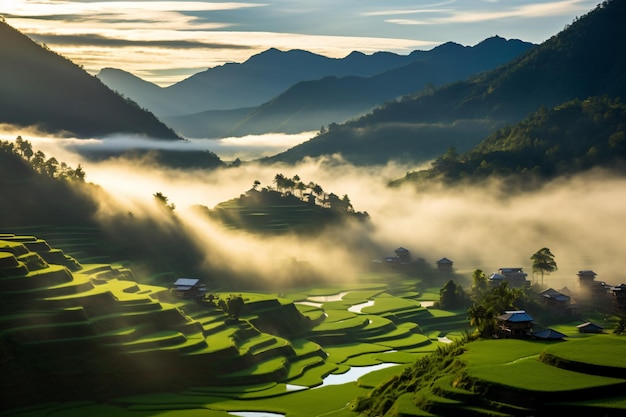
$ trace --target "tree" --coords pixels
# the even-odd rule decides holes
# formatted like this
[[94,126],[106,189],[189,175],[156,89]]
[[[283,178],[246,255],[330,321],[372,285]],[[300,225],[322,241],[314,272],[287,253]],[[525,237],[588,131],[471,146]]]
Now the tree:
[[472,275],[472,279],[471,294],[473,302],[479,302],[488,289],[488,283],[485,273],[480,269],[476,269]]
[[548,248],[544,247],[539,250],[530,257],[533,262],[532,269],[534,274],[536,272],[541,272],[541,284],[543,285],[544,272],[548,274],[556,270],[557,270],[557,265],[554,259],[554,256]]
[[27,140],[23,140],[22,136],[18,136],[15,141],[17,149],[21,154],[27,161],[31,161],[30,160],[34,154],[31,143]]
[[258,186],[262,183],[258,180],[255,180],[253,184],[253,189],[256,190],[258,189]]
[[276,190],[278,191],[282,191],[285,187],[286,181],[286,177],[281,173],[277,173],[279,174],[276,174],[273,181],[276,185]]
[[173,212],[175,209],[175,204],[171,203],[172,204],[168,204],[168,197],[163,194],[164,193],[158,192],[154,194],[153,195],[153,196],[157,202],[158,203],[169,210]]
[[464,291],[462,286],[456,284],[453,280],[449,280],[440,290],[440,299],[439,303],[441,308],[448,309],[455,309],[465,307],[467,306],[467,298]]
[[614,329],[613,333],[617,335],[622,335],[626,334],[626,317],[621,317],[617,324],[615,329]]
[[504,282],[499,285],[486,291],[482,296],[480,300],[475,300],[473,304],[467,311],[467,317],[470,321],[470,325],[476,327],[476,332],[482,337],[491,337],[495,332],[497,328],[497,322],[496,318],[507,310],[511,309],[516,310],[515,305],[523,295],[520,289],[508,288],[508,282]]
[[45,161],[43,168],[45,174],[52,178],[54,178],[56,175],[59,168],[59,164],[58,160],[54,157],[52,157]]
[[218,301],[218,305],[228,316],[230,320],[238,321],[241,313],[245,304],[245,303],[241,295],[237,296],[231,295],[225,300],[221,299]]
[[79,163],[75,170],[73,170],[73,179],[78,180],[76,181],[84,182],[86,174],[84,170],[80,164]]
[[46,160],[46,156],[45,155],[42,151],[38,150],[39,151],[35,152],[34,156],[31,162],[32,167],[38,172],[41,173],[43,172],[44,164]]

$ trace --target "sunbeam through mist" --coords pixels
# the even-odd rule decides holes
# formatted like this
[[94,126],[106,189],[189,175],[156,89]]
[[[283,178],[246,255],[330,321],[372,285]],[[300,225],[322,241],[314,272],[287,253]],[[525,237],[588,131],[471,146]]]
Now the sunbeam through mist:
[[[623,209],[626,180],[598,171],[554,181],[533,192],[507,192],[496,182],[460,187],[433,186],[421,191],[411,187],[389,188],[388,182],[417,167],[392,164],[382,167],[357,167],[347,164],[338,156],[307,160],[295,165],[266,165],[246,162],[240,166],[210,170],[169,169],[136,160],[114,159],[98,162],[83,160],[61,141],[42,138],[34,141],[35,145],[74,164],[81,163],[87,172],[87,181],[99,185],[106,193],[107,203],[101,205],[100,217],[104,223],[113,212],[130,212],[145,216],[163,215],[151,209],[155,192],[165,194],[176,207],[176,213],[189,236],[206,256],[204,264],[241,275],[253,276],[274,284],[288,282],[293,276],[316,275],[332,281],[355,279],[371,256],[384,256],[400,245],[432,264],[442,257],[453,259],[457,270],[468,275],[477,268],[489,273],[501,267],[516,266],[531,270],[530,256],[541,247],[549,247],[555,255],[560,268],[545,280],[551,286],[573,285],[578,270],[594,269],[602,280],[611,283],[623,280],[618,260],[626,248],[623,237],[626,231]],[[318,236],[277,235],[265,236],[229,230],[191,209],[199,205],[211,208],[219,203],[239,196],[252,188],[255,181],[259,181],[261,187],[273,187],[273,179],[278,172],[290,177],[297,175],[305,180],[322,184],[325,190],[341,195],[348,194],[355,210],[369,213],[371,224],[367,227],[357,226],[328,230]]]

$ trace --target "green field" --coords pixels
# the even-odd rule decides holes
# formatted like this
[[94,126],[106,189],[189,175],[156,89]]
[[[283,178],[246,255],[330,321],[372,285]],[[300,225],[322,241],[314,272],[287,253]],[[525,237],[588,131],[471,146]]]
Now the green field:
[[[465,312],[429,308],[434,298],[434,289],[421,289],[419,280],[398,277],[395,273],[369,275],[361,283],[313,288],[299,288],[279,294],[254,292],[237,293],[246,302],[238,320],[229,319],[215,303],[187,301],[172,294],[167,286],[142,284],[124,264],[88,263],[54,248],[34,236],[4,234],[0,240],[0,282],[3,395],[11,395],[2,405],[0,416],[34,417],[39,416],[227,416],[229,411],[262,411],[294,416],[357,416],[355,399],[366,398],[388,384],[398,384],[423,359],[436,356],[465,341],[468,328]],[[391,415],[529,415],[540,409],[580,409],[612,415],[625,410],[626,339],[609,334],[579,335],[573,323],[559,325],[569,340],[551,343],[533,340],[489,340],[466,342],[452,358],[414,379],[415,391],[391,397]],[[327,375],[349,375],[348,371],[381,364],[394,365],[336,385],[324,386]],[[215,293],[216,297],[227,298],[231,293]]]

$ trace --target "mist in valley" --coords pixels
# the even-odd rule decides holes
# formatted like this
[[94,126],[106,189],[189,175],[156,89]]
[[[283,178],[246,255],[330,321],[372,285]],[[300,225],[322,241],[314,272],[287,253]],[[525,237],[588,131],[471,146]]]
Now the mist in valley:
[[[457,272],[469,277],[474,269],[481,269],[488,275],[501,267],[522,267],[532,277],[530,256],[543,246],[551,249],[559,270],[544,277],[544,284],[557,289],[576,286],[576,273],[583,269],[593,269],[598,275],[597,279],[615,285],[625,281],[621,265],[626,227],[623,211],[626,181],[601,171],[595,171],[551,182],[532,192],[509,191],[496,182],[450,187],[431,185],[426,190],[408,186],[389,188],[386,183],[420,167],[391,164],[375,167],[356,167],[344,162],[339,155],[307,160],[295,165],[266,165],[250,162],[234,167],[211,170],[174,170],[153,165],[149,161],[127,160],[120,158],[97,162],[82,159],[75,151],[76,147],[108,142],[23,136],[33,142],[33,147],[71,165],[82,164],[87,174],[86,180],[101,187],[99,219],[106,227],[117,227],[111,220],[121,213],[131,213],[137,217],[149,217],[173,228],[183,229],[203,258],[207,271],[223,271],[267,284],[272,290],[298,283],[355,281],[369,266],[369,261],[391,255],[399,245],[410,250],[414,258],[424,258],[432,267],[442,256],[452,259]],[[338,196],[348,195],[355,210],[368,213],[371,222],[326,230],[316,236],[280,235],[261,235],[226,229],[193,209],[198,205],[213,208],[216,204],[239,196],[252,188],[256,179],[262,187],[274,187],[273,180],[278,172],[290,178],[297,174],[305,184],[312,181]],[[266,136],[247,139],[244,156],[268,152]],[[172,222],[171,215],[155,206],[153,194],[161,192],[175,207],[176,222]],[[238,157],[236,149],[227,154],[210,148],[208,141],[196,142],[174,144],[191,148],[205,147],[226,160]],[[282,138],[284,149],[306,139],[306,135]],[[118,144],[128,145],[134,138],[117,138]],[[270,151],[281,147],[274,144]]]

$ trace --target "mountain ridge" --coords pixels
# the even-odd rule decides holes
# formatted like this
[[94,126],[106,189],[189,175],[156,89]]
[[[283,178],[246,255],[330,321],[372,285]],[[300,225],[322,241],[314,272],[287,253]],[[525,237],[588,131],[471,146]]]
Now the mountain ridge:
[[[343,58],[332,58],[302,50],[294,49],[286,51],[271,48],[251,57],[243,63],[228,63],[194,74],[187,78],[160,90],[160,98],[156,100],[138,96],[128,96],[142,106],[153,110],[159,117],[192,114],[208,110],[230,110],[261,105],[297,82],[304,80],[315,79],[330,75],[371,75],[401,63],[410,58],[395,54],[376,54],[369,57],[367,66],[358,63],[363,60],[363,56],[358,54],[350,54]],[[114,90],[124,92],[114,79],[108,78],[106,72],[101,80]],[[176,111],[171,109],[167,102],[178,102],[180,106]]]
[[140,108],[137,104],[113,92],[100,81],[69,60],[38,44],[5,22],[0,20],[0,54],[2,61],[0,68],[0,122],[22,127],[34,127],[53,134],[65,136],[90,137],[118,134],[128,134],[168,140],[180,140],[181,138],[149,112]]
[[[341,123],[363,114],[386,101],[420,90],[426,86],[442,85],[494,67],[508,61],[534,45],[523,41],[494,37],[490,41],[486,40],[474,46],[465,46],[450,42],[428,51],[415,51],[411,55],[403,56],[383,52],[369,56],[361,53],[350,55],[358,57],[359,65],[371,67],[368,62],[379,57],[393,56],[400,64],[381,72],[367,76],[358,76],[356,69],[352,74],[343,76],[334,74],[315,79],[299,81],[268,101],[256,107],[243,116],[234,110],[227,114],[223,111],[212,110],[181,116],[162,116],[163,120],[185,137],[218,137],[270,133],[294,133],[317,130],[322,126],[332,123]],[[287,66],[286,61],[274,66]]]
[[[542,106],[552,107],[573,99],[606,94],[611,97],[624,97],[626,93],[626,45],[614,40],[626,36],[623,22],[626,18],[626,5],[614,1],[604,3],[540,45],[530,49],[515,59],[495,69],[480,74],[465,81],[452,83],[430,91],[423,91],[377,108],[369,114],[354,121],[350,121],[289,150],[265,159],[264,162],[278,162],[293,163],[307,156],[314,157],[326,154],[342,154],[348,161],[359,164],[384,164],[391,160],[415,163],[421,163],[442,154],[451,145],[462,151],[468,151],[494,130],[506,124],[517,122]],[[457,129],[454,124],[472,125],[476,130]],[[393,147],[385,141],[384,137],[393,137]]]

